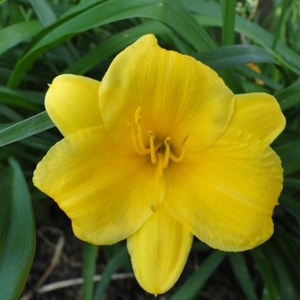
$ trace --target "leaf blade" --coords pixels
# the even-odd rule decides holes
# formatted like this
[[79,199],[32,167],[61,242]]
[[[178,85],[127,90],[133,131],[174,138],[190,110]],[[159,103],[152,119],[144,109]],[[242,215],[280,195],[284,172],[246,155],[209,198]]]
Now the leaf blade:
[[7,179],[12,190],[12,198],[11,196],[12,207],[6,235],[0,258],[0,299],[17,299],[21,293],[24,286],[33,260],[35,249],[35,231],[34,220],[30,196],[25,179],[17,162],[12,157],[9,161],[10,164],[11,174]]
[[22,121],[6,127],[0,130],[0,147],[4,146],[9,144],[26,138],[43,131],[54,127],[53,123],[45,111],[34,116]]

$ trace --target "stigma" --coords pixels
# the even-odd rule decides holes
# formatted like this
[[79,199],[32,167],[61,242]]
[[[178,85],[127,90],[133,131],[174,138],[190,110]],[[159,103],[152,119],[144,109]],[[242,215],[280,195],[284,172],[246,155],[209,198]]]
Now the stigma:
[[148,130],[147,133],[149,138],[149,142],[145,145],[143,137],[143,130],[141,124],[142,115],[142,111],[140,107],[137,107],[135,114],[135,123],[131,124],[132,136],[132,140],[133,146],[137,154],[144,156],[148,155],[152,164],[156,166],[155,177],[155,182],[156,188],[155,195],[155,199],[150,206],[153,212],[155,212],[160,204],[161,192],[161,187],[163,179],[163,175],[164,169],[166,169],[171,161],[178,163],[184,159],[186,151],[185,148],[185,143],[188,137],[185,137],[181,145],[181,149],[179,155],[175,155],[172,151],[171,142],[171,137],[168,136],[161,140],[157,140],[155,134],[152,130]]

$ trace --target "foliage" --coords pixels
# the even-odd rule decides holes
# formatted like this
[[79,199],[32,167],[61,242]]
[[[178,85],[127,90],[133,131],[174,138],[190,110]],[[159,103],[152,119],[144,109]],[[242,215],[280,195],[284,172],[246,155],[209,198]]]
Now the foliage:
[[[82,74],[100,80],[115,55],[143,34],[154,33],[163,47],[191,55],[214,68],[235,93],[262,91],[275,95],[287,119],[287,128],[274,143],[273,147],[282,159],[284,171],[284,189],[274,213],[275,234],[266,244],[246,253],[221,254],[205,247],[197,240],[191,253],[200,253],[204,259],[198,270],[180,287],[173,292],[173,299],[193,299],[217,270],[218,265],[228,261],[241,288],[248,299],[296,299],[300,293],[299,280],[300,259],[298,253],[300,245],[300,139],[300,54],[300,3],[296,0],[267,1],[270,7],[252,5],[254,1],[175,0],[86,0],[16,0],[0,2],[0,191],[0,299],[17,299],[24,285],[31,264],[35,246],[34,222],[28,185],[33,203],[45,203],[45,196],[32,187],[31,181],[32,173],[37,163],[46,152],[60,137],[56,129],[48,130],[54,126],[44,110],[43,100],[47,85],[56,76],[63,73]],[[104,293],[113,272],[127,264],[128,258],[122,249],[108,254],[107,269],[97,289],[97,297]],[[91,278],[94,271],[92,264],[96,253],[94,247],[87,244],[85,248],[86,278]],[[85,299],[91,299],[92,284],[84,286]],[[36,220],[39,212],[34,210]],[[8,272],[16,269],[20,272]],[[7,290],[15,293],[6,294]]]

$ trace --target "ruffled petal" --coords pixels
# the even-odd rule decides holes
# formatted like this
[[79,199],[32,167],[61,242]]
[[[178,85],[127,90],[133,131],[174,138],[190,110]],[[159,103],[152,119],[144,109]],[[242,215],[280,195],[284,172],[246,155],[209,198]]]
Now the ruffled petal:
[[283,173],[280,159],[273,150],[259,139],[244,132],[232,129],[228,129],[217,142],[201,153],[187,154],[184,163],[170,165],[166,170],[165,175],[168,183],[166,196],[164,204],[173,216],[202,241],[214,248],[227,251],[240,251],[253,248],[267,240],[273,233],[272,213],[282,189]]
[[60,75],[54,79],[47,92],[45,100],[45,105],[47,112],[54,123],[63,135],[67,136],[83,129],[103,125],[100,110],[98,92],[99,92],[100,82],[87,77],[65,74],[67,75]]
[[153,168],[146,158],[130,152],[123,151],[114,144],[103,127],[80,131],[64,139],[51,148],[47,154],[38,165],[34,173],[33,181],[35,186],[55,200],[63,211],[67,214],[72,221],[74,233],[79,238],[94,244],[111,244],[124,239],[138,230],[148,217],[152,214],[151,205],[155,188],[154,172]]
[[188,231],[171,216],[162,205],[143,225],[138,231],[127,239],[127,246],[131,257],[133,269],[137,280],[142,287],[148,292],[154,294],[160,294],[165,292],[171,288],[178,279],[185,265],[192,243],[193,235]]
[[147,131],[151,130],[155,133],[157,140],[162,140],[167,137],[171,138],[173,147],[181,144],[188,135],[186,146],[197,150],[205,148],[219,137],[229,123],[234,107],[234,95],[219,76],[210,68],[191,57],[163,49],[158,46],[156,38],[152,35],[146,35],[120,53],[113,61],[103,79],[99,93],[101,110],[104,124],[113,139],[117,141],[127,136],[127,145],[132,147],[130,137],[130,126],[126,125],[135,122],[135,112],[140,106],[141,112],[141,126],[143,130],[145,143],[149,142]]
[[274,97],[265,93],[252,93],[248,94],[236,95],[236,100],[235,109],[229,124],[230,127],[245,131],[259,138],[268,144],[271,144],[276,137],[282,132],[286,125],[286,121],[278,103]]

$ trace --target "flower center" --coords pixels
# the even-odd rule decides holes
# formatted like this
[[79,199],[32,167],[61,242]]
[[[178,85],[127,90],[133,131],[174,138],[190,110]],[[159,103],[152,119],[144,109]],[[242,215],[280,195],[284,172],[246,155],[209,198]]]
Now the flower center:
[[177,156],[172,153],[171,148],[171,138],[169,137],[165,138],[164,141],[160,141],[156,142],[156,138],[154,132],[150,130],[148,131],[149,141],[149,146],[145,146],[143,138],[143,134],[141,124],[142,112],[140,107],[138,107],[135,113],[135,124],[131,126],[132,132],[132,140],[135,151],[140,155],[150,155],[151,163],[156,165],[156,173],[155,178],[156,184],[155,201],[151,202],[151,209],[155,212],[160,204],[161,194],[162,189],[161,185],[163,177],[163,171],[168,165],[171,160],[175,162],[180,162],[184,159],[185,153],[185,149],[184,145],[188,136],[183,140],[180,154]]

